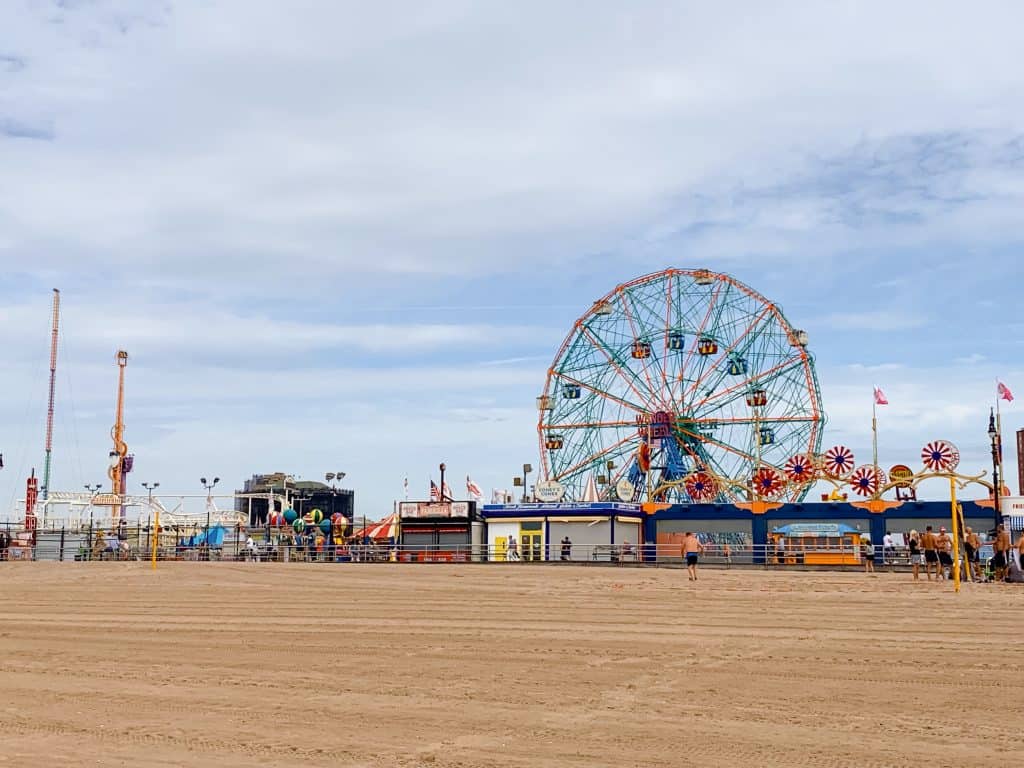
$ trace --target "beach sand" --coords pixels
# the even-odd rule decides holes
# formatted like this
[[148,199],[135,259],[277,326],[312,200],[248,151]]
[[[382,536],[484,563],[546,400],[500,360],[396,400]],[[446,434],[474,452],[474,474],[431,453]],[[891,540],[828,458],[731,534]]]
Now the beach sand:
[[110,765],[121,766],[641,766],[937,766],[998,765],[1021,760],[1022,684],[1024,590],[1004,585],[970,585],[954,595],[951,583],[911,582],[909,574],[702,570],[700,582],[689,583],[684,570],[600,567],[167,563],[154,572],[142,563],[4,563],[0,565],[0,766]]

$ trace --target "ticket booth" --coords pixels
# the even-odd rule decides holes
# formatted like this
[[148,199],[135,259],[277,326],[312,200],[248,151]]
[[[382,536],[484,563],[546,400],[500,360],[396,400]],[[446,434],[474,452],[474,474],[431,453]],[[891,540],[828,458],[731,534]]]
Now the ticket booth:
[[[794,523],[774,529],[769,536],[768,560],[771,564],[810,565],[853,565],[860,564],[860,542],[862,534],[859,530],[843,523],[810,522],[808,523]],[[778,563],[777,552],[785,551],[784,563]],[[779,545],[780,539],[783,544],[781,551]]]

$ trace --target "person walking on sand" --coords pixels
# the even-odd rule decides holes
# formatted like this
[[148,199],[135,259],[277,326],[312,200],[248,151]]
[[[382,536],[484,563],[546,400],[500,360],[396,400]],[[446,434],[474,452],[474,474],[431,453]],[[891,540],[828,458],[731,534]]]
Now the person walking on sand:
[[723,558],[725,563],[727,567],[731,567],[732,561],[732,552],[730,544],[727,542],[723,544],[722,551]]
[[924,554],[927,579],[931,581],[931,576],[933,565],[935,570],[937,579],[941,578],[937,550],[936,536],[933,531],[933,527],[928,525],[924,534],[922,537],[921,544]]
[[920,563],[922,559],[921,552],[920,538],[918,532],[912,529],[908,536],[908,541],[909,557],[912,568],[913,580],[919,580]]
[[683,552],[686,562],[689,580],[697,581],[697,567],[699,555],[704,552],[704,547],[694,533],[690,532],[686,532],[683,544]]

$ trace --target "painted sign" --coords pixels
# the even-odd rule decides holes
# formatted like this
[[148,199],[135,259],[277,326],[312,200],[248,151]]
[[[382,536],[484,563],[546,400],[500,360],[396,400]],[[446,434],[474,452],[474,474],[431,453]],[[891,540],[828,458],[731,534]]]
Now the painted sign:
[[898,481],[896,487],[901,488],[910,488],[910,480],[913,476],[913,472],[909,466],[901,464],[896,464],[889,471],[889,476],[892,481]]
[[403,518],[454,517],[468,517],[470,509],[469,502],[462,501],[458,502],[399,502],[399,515]]
[[542,480],[535,485],[535,495],[538,501],[546,503],[552,503],[561,501],[565,494],[565,487],[560,483],[553,480]]
[[616,485],[616,493],[619,499],[625,502],[630,502],[633,500],[635,493],[635,485],[626,478],[622,478]]

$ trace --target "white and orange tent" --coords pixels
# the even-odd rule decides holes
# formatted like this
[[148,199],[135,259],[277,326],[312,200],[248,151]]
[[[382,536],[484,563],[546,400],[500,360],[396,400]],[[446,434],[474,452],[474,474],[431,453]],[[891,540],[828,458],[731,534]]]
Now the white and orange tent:
[[398,518],[397,514],[393,514],[378,522],[371,523],[354,533],[354,538],[358,541],[368,538],[374,541],[384,541],[398,537]]

